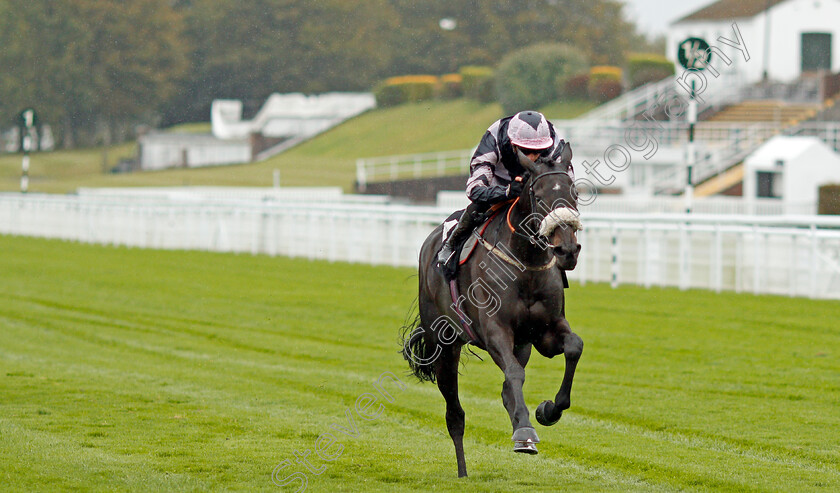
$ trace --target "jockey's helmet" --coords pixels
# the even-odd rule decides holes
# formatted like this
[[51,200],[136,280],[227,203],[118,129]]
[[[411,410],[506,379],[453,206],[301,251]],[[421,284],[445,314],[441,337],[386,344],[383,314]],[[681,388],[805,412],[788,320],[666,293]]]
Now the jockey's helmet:
[[551,134],[548,122],[545,117],[541,113],[534,111],[523,111],[515,114],[509,122],[508,131],[508,136],[512,144],[522,148],[540,150],[551,147],[554,143]]

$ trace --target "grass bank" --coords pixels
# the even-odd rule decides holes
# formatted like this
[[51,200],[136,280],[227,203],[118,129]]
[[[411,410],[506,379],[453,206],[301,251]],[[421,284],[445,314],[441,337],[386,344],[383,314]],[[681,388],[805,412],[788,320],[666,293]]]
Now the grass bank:
[[[124,174],[103,173],[101,149],[36,153],[31,156],[30,192],[69,193],[80,187],[166,186],[202,185],[223,186],[272,186],[274,169],[280,170],[282,186],[340,186],[351,192],[355,176],[355,163],[358,158],[365,157],[465,149],[474,146],[491,122],[503,115],[498,104],[482,104],[466,100],[444,102],[436,101],[370,111],[284,153],[259,163],[196,169],[182,169]],[[0,191],[19,191],[21,155],[1,155],[0,160]],[[547,114],[553,118],[571,118],[591,108],[591,104],[578,102],[563,106],[551,106]],[[108,168],[112,167],[122,158],[132,158],[136,152],[135,144],[127,144],[109,149]],[[209,131],[205,123],[182,126],[182,132]]]

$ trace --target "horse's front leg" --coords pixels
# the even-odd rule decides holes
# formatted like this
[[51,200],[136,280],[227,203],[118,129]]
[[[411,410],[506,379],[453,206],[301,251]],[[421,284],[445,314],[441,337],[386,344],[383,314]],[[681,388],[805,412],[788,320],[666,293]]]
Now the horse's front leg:
[[583,347],[583,341],[578,335],[571,331],[569,324],[565,319],[561,319],[554,330],[548,330],[539,341],[535,342],[535,346],[542,355],[550,358],[562,352],[565,356],[565,371],[561,386],[553,401],[545,401],[539,405],[535,413],[537,421],[544,426],[550,426],[556,424],[562,416],[562,412],[570,407],[570,396],[577,363],[582,353]]
[[514,339],[512,331],[504,328],[493,322],[487,322],[485,331],[488,352],[504,374],[505,378],[502,393],[503,403],[510,416],[513,430],[514,451],[537,454],[536,444],[539,440],[529,418],[529,412],[526,406],[522,389],[524,384],[525,376],[524,366],[530,353],[530,346],[514,349]]

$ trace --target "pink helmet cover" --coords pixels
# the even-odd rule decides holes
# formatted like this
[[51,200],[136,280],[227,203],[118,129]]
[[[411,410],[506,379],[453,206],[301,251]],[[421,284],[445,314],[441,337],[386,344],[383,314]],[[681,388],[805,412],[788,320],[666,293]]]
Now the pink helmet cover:
[[540,113],[535,111],[524,111],[516,114],[511,118],[508,128],[508,135],[512,144],[523,148],[541,150],[551,147],[554,143],[551,134],[548,122],[544,116]]

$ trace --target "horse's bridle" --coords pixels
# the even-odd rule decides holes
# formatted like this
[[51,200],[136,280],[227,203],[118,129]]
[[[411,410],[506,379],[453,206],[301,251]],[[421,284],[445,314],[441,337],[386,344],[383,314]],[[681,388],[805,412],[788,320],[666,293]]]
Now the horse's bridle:
[[[532,213],[537,213],[537,202],[542,200],[537,198],[534,189],[537,182],[546,176],[563,174],[567,175],[571,180],[571,175],[566,171],[556,170],[546,172],[532,177],[529,176],[526,187],[529,196],[530,206]],[[520,233],[511,222],[510,218],[510,214],[516,203],[515,201],[508,210],[507,219],[508,226],[512,233],[527,239],[531,244],[536,245],[540,244],[538,229],[534,229],[531,234]],[[529,217],[529,220],[536,220],[536,217]],[[520,196],[516,201],[520,200]],[[571,192],[574,196],[574,191]]]

